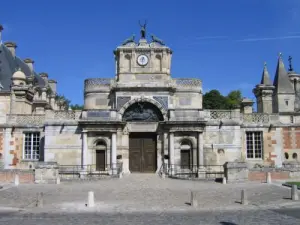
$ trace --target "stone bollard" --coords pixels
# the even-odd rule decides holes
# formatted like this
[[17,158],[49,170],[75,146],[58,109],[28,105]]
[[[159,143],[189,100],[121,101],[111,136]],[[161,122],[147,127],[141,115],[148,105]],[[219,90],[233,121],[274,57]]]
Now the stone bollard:
[[90,191],[89,193],[88,191],[88,202],[87,206],[90,207],[94,207],[95,205],[94,196],[94,192]]
[[246,195],[246,190],[242,190],[241,195],[241,204],[246,205],[248,205],[247,194]]
[[17,187],[19,184],[19,175],[17,174],[16,173],[14,179],[14,183]]
[[291,192],[291,199],[294,201],[298,201],[299,199],[298,193],[298,189],[297,185],[292,185]]
[[43,192],[39,193],[37,195],[36,207],[42,208],[43,206],[44,201],[43,200]]
[[57,177],[56,182],[56,184],[60,184],[60,177]]
[[191,202],[190,203],[192,207],[197,207],[198,205],[198,203],[196,197],[196,193],[192,191],[191,192]]
[[269,172],[267,172],[266,177],[266,183],[271,184],[272,182],[271,177],[271,173]]
[[162,173],[161,176],[162,179],[165,179],[166,175],[165,177],[165,173]]
[[227,182],[226,177],[223,177],[222,182],[223,184],[227,184]]

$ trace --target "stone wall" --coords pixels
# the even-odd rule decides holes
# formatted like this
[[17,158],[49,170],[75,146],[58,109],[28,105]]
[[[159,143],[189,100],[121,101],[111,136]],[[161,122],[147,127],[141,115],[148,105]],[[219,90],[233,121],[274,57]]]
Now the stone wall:
[[205,128],[204,137],[204,164],[211,165],[222,165],[228,161],[232,161],[241,159],[241,131],[239,126],[221,126],[217,125],[213,126],[212,125]]
[[[267,174],[267,172],[265,171],[249,171],[249,175],[248,177],[249,181],[257,181],[266,182]],[[278,180],[282,180],[291,178],[290,177],[290,171],[283,171],[277,170],[279,171],[272,171],[270,172],[271,176],[271,179]]]
[[7,95],[0,93],[0,124],[4,124],[6,121],[6,116],[9,112],[10,108],[10,93],[6,94]]
[[81,147],[82,145],[81,132],[78,128],[77,124],[71,125],[62,125],[64,124],[58,125],[52,125],[46,126],[45,131],[45,142],[44,153],[45,151],[44,160],[46,162],[56,162],[61,165],[81,165]]
[[35,178],[33,170],[17,170],[19,171],[13,170],[0,170],[0,183],[14,183],[15,177],[16,172],[19,176],[19,182],[22,183],[34,183]]
[[284,160],[289,161],[294,161],[299,160],[300,156],[300,127],[286,127],[282,129],[283,146],[284,152]]
[[5,129],[0,128],[0,168],[1,170],[4,166],[4,139],[3,130]]

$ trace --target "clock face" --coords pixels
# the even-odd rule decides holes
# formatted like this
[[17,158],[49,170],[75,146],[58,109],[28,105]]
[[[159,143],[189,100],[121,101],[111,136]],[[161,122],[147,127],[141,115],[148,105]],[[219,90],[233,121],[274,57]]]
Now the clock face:
[[142,66],[143,66],[147,65],[148,61],[148,57],[145,55],[139,55],[137,59],[138,64]]

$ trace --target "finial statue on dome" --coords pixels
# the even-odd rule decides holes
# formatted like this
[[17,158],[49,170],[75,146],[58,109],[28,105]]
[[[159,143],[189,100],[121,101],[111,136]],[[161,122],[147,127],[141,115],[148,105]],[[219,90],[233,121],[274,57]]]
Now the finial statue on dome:
[[141,24],[140,21],[139,22],[140,28],[141,26],[141,32],[140,30],[141,34],[141,39],[145,39],[146,37],[146,27],[147,23],[146,19],[144,24]]

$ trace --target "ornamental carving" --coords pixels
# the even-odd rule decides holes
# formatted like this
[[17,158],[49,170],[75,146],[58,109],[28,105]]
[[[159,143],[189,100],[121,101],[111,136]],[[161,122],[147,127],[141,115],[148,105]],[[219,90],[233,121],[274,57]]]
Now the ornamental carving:
[[163,108],[167,110],[168,108],[168,97],[166,96],[153,96],[153,99],[159,102],[163,107]]
[[123,117],[123,121],[139,121],[154,122],[163,121],[163,116],[159,109],[154,106],[153,104],[146,102],[138,102],[128,107],[128,108],[124,113]]
[[120,110],[124,104],[125,104],[132,99],[131,98],[130,96],[125,96],[123,97],[117,97],[117,110]]

